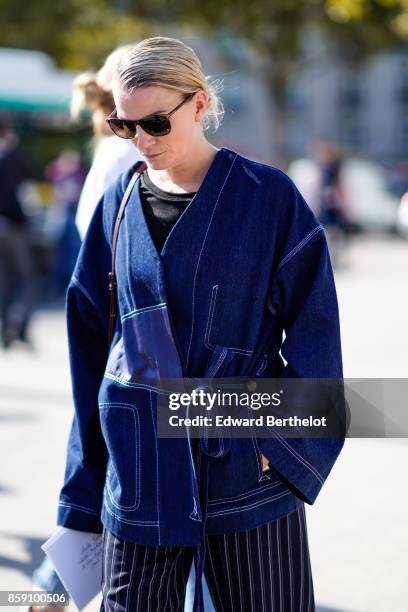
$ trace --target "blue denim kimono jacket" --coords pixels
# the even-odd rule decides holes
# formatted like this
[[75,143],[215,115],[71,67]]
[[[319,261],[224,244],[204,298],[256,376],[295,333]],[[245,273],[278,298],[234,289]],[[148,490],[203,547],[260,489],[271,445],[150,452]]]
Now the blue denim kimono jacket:
[[[113,227],[123,194],[136,166],[121,175],[100,200],[80,250],[66,296],[67,325],[74,406],[74,414],[68,444],[64,484],[60,492],[57,524],[82,531],[101,532],[103,525],[119,537],[145,545],[182,545],[195,547],[196,584],[195,610],[203,610],[201,584],[205,550],[205,534],[234,532],[250,529],[291,513],[304,503],[313,504],[345,442],[337,438],[290,439],[281,437],[228,439],[228,444],[198,444],[203,463],[205,490],[203,494],[190,438],[158,438],[156,417],[158,382],[161,378],[196,377],[266,377],[343,378],[338,308],[333,274],[323,228],[289,177],[279,169],[247,159],[227,148],[219,149],[199,189],[169,234],[160,254],[156,250],[146,224],[136,181],[120,226],[116,253],[117,301],[118,312],[112,343],[108,347],[109,284]],[[263,474],[261,453],[269,459],[272,470]]]

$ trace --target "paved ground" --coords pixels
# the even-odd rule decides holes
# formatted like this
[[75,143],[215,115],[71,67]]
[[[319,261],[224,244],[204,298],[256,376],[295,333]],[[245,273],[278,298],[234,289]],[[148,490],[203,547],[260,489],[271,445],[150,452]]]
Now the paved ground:
[[[407,554],[408,550],[408,500],[406,468],[408,457],[408,440],[349,439],[315,505],[307,508],[308,527],[316,598],[319,612],[400,612],[408,610]],[[64,318],[60,310],[44,310],[36,314],[33,324],[33,335],[37,350],[31,353],[21,347],[0,356],[0,479],[1,513],[0,536],[0,589],[29,589],[31,573],[43,557],[39,547],[54,530],[57,495],[62,481],[65,458],[65,448],[71,416],[71,405]],[[408,377],[408,273],[408,243],[373,236],[356,239],[349,254],[350,266],[336,273],[341,316],[345,372],[346,377]],[[97,612],[98,598],[87,607],[87,612]]]

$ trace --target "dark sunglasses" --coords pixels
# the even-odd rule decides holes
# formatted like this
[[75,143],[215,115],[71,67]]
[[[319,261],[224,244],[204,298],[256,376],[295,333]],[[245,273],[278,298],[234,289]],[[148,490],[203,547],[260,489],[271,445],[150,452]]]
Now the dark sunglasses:
[[168,113],[164,114],[157,114],[149,116],[139,120],[133,120],[121,119],[114,116],[116,113],[116,108],[106,119],[106,121],[113,132],[121,138],[127,139],[131,139],[135,138],[137,131],[137,124],[148,134],[154,136],[164,136],[171,132],[171,125],[169,117],[185,104],[189,100],[193,97],[196,92],[194,92],[186,96],[184,100]]

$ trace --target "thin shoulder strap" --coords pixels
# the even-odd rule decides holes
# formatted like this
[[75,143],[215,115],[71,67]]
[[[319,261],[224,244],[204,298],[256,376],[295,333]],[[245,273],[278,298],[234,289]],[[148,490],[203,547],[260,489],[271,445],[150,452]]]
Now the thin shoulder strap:
[[115,222],[112,243],[112,253],[111,270],[109,273],[110,308],[109,315],[109,338],[108,342],[110,347],[113,335],[114,323],[116,314],[115,309],[115,289],[116,285],[115,268],[116,246],[120,223],[121,223],[125,209],[129,199],[132,190],[140,174],[147,168],[147,164],[142,161],[137,167],[128,184],[122,199]]

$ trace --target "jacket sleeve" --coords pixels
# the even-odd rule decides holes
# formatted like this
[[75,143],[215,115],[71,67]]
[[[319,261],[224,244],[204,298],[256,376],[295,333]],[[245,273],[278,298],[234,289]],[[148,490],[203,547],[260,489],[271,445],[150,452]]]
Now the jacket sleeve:
[[284,332],[285,337],[280,349],[285,364],[281,378],[336,379],[339,384],[333,400],[337,421],[341,424],[335,437],[284,438],[275,430],[276,434],[269,438],[258,439],[260,449],[290,489],[305,502],[313,504],[344,444],[343,432],[345,419],[343,396],[343,375],[338,305],[333,273],[324,230],[295,187],[293,185],[295,213],[293,221],[287,235],[287,245],[274,273],[268,298],[270,308],[276,315]]
[[103,198],[96,207],[84,241],[81,246],[73,273],[66,294],[66,320],[74,412],[68,440],[64,481],[60,492],[56,524],[81,531],[102,533],[100,515],[107,460],[107,449],[101,432],[99,416],[98,394],[108,356],[108,317],[109,305],[108,272],[110,268],[111,248],[103,225]]

